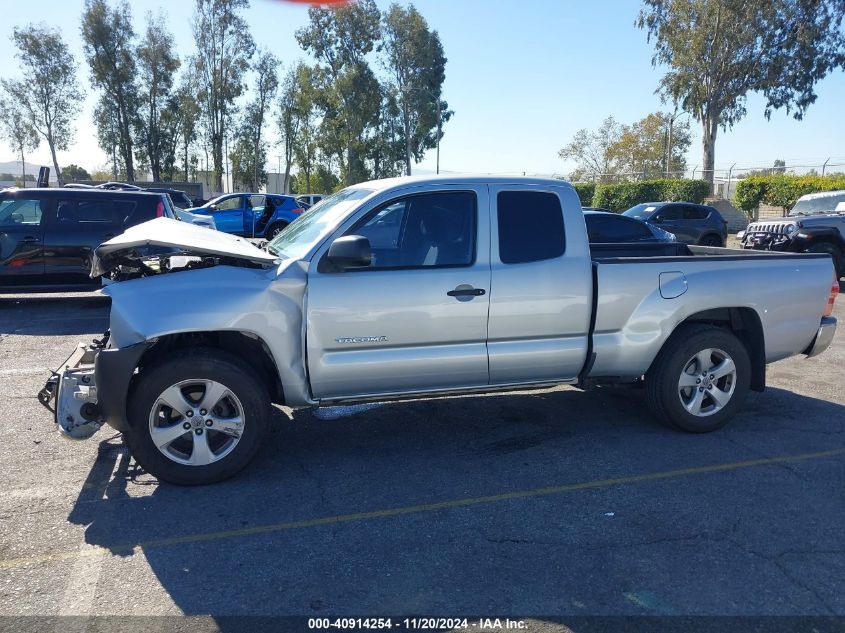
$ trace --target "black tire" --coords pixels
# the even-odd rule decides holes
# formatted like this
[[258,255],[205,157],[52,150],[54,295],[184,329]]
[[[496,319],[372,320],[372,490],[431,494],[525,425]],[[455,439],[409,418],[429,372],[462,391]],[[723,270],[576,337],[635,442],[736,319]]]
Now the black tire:
[[817,242],[808,247],[806,252],[811,253],[826,253],[831,255],[835,267],[837,278],[845,277],[845,258],[841,249],[835,244],[828,242]]
[[[266,386],[252,369],[238,358],[221,350],[209,349],[199,349],[186,352],[181,350],[172,356],[144,369],[133,388],[127,408],[129,428],[125,434],[126,442],[132,456],[146,471],[163,481],[183,485],[198,485],[214,483],[229,478],[245,467],[253,458],[260,447],[267,430],[270,398]],[[243,425],[240,435],[229,453],[206,465],[190,465],[174,461],[155,445],[151,435],[151,417],[159,397],[167,388],[182,382],[207,380],[219,383],[235,396],[243,412]],[[222,444],[229,441],[229,436],[206,432],[206,440],[210,445],[212,440]],[[176,441],[193,443],[192,429]],[[194,414],[193,418],[179,417],[179,425],[192,419],[206,417]]]
[[[693,433],[707,433],[721,428],[732,418],[742,405],[749,388],[751,373],[751,364],[749,355],[743,342],[727,329],[707,324],[688,324],[680,326],[666,342],[646,375],[645,386],[647,405],[657,418],[682,430]],[[690,386],[682,391],[679,383],[685,372],[692,380],[700,380],[697,369],[692,373],[687,372],[695,361],[696,355],[708,349],[723,352],[734,362],[735,375],[710,381],[705,376],[700,386]],[[699,407],[701,414],[695,415],[685,408],[682,398],[689,398],[690,403],[696,396],[696,389],[707,407]],[[730,394],[723,405],[719,405],[710,393],[719,388],[730,388]],[[720,355],[715,353],[711,358],[719,359]],[[709,407],[713,412],[706,412]]]
[[718,236],[713,234],[709,234],[702,237],[699,243],[700,246],[723,247],[723,240]]
[[288,226],[288,223],[280,222],[270,226],[267,230],[265,234],[267,240],[271,240],[275,238],[278,234]]

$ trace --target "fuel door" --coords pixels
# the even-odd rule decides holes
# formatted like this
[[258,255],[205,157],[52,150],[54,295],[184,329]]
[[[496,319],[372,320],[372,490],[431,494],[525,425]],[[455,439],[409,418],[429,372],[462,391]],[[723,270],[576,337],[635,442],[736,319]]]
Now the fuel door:
[[688,284],[686,276],[679,271],[660,272],[659,279],[660,293],[662,298],[667,299],[674,299],[684,294],[688,288]]

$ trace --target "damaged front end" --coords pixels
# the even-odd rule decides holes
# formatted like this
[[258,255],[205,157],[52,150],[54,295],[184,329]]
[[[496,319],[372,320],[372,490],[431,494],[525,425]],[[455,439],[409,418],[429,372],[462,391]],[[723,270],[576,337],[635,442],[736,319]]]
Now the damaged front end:
[[104,421],[99,407],[95,373],[95,360],[99,352],[108,344],[109,332],[101,339],[96,339],[88,344],[80,343],[71,355],[52,374],[38,394],[39,402],[53,412],[55,422],[60,433],[66,438],[80,440],[89,438],[101,427]]
[[[91,277],[102,277],[106,288],[100,291],[112,297],[110,328],[101,339],[79,344],[70,356],[52,374],[38,394],[39,401],[53,412],[55,422],[62,436],[78,440],[89,438],[106,423],[121,432],[126,429],[126,404],[132,378],[144,353],[163,331],[208,331],[229,329],[230,319],[214,310],[221,300],[237,302],[240,292],[254,297],[269,286],[267,274],[278,258],[244,239],[161,217],[136,226],[99,246],[92,257]],[[176,299],[178,309],[160,310],[155,306],[171,306]],[[195,270],[190,276],[167,273]]]
[[102,277],[106,284],[173,272],[200,269],[221,265],[251,268],[264,268],[274,263],[277,258],[268,252],[258,248],[248,240],[216,231],[211,231],[166,218],[158,218],[129,229],[120,235],[104,243],[97,248],[92,258],[91,277]]

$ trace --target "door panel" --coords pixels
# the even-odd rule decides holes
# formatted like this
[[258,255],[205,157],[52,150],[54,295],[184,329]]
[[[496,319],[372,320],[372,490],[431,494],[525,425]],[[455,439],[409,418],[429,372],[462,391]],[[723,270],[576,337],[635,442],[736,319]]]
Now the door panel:
[[243,216],[243,235],[250,237],[261,236],[260,232],[257,228],[258,223],[262,216],[265,208],[266,200],[265,196],[260,194],[252,194],[254,195],[244,196],[245,206]]
[[658,210],[655,217],[659,217],[661,221],[655,224],[660,228],[675,235],[679,242],[690,243],[691,237],[688,224],[683,219],[683,205],[672,204],[674,205],[667,205]]
[[[490,186],[492,229],[492,288],[488,329],[488,349],[491,385],[516,383],[565,381],[576,378],[586,360],[592,296],[592,276],[590,255],[584,235],[584,221],[577,196],[567,188],[556,189],[553,198],[544,197],[543,192],[532,192],[530,186]],[[561,228],[558,203],[564,210],[578,210],[563,214],[562,228],[565,236],[572,235],[561,248],[555,249],[551,236]],[[513,242],[525,241],[523,249]]]
[[44,228],[44,215],[41,200],[18,195],[0,199],[0,276],[6,281],[29,278],[43,274],[44,270],[43,248]]
[[216,203],[217,209],[212,212],[217,230],[228,233],[241,235],[244,231],[244,197],[239,195],[235,195],[223,199]]
[[[372,234],[379,252],[371,268],[341,272],[321,272],[320,262],[328,244],[311,260],[307,300],[307,350],[310,379],[315,399],[351,398],[371,395],[484,387],[488,382],[486,339],[490,284],[488,199],[485,187],[463,188],[442,193],[462,193],[464,201],[472,200],[476,236],[474,261],[470,265],[450,266],[438,264],[451,257],[462,262],[463,237],[450,233],[461,220],[437,226],[419,218],[437,213],[429,203],[452,203],[455,199],[414,196],[397,239],[398,252],[390,252],[391,237],[383,237],[387,226],[375,219],[370,227],[365,224],[400,197],[362,214],[364,226],[353,227],[345,234]],[[426,243],[436,235],[439,240],[439,249]],[[408,265],[416,257],[422,265]]]

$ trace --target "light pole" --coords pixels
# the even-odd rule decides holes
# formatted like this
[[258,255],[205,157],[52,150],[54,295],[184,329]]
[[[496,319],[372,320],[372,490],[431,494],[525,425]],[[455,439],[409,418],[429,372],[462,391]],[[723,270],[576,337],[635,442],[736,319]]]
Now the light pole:
[[279,178],[281,178],[281,160],[282,156],[277,154],[278,164],[278,168],[276,184],[276,189],[277,189],[276,193],[282,193],[287,194],[287,183],[286,181],[282,183],[282,189],[280,192],[279,182]]
[[440,140],[442,128],[442,103],[440,97],[433,92],[425,88],[417,87],[405,87],[402,91],[407,92],[414,90],[422,92],[430,96],[435,101],[437,116],[436,156],[436,174],[439,174],[440,156]]
[[683,112],[679,113],[676,106],[674,114],[670,117],[668,125],[668,139],[666,151],[666,160],[665,164],[666,166],[664,172],[666,177],[668,177],[671,169],[672,145],[673,126],[674,122]]

